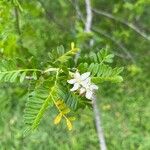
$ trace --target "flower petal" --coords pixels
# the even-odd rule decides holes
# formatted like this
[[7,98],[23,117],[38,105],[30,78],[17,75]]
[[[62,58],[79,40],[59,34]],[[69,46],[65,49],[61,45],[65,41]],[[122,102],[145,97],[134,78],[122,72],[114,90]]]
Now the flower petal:
[[75,91],[81,86],[77,83],[75,83],[72,89],[69,90],[71,91]]
[[74,75],[75,80],[76,79],[80,79],[81,77],[79,72],[76,72]]
[[90,78],[87,78],[87,79],[81,82],[81,85],[86,88],[88,88],[90,85]]
[[80,87],[80,95],[86,92],[86,89],[82,87],[81,89]]
[[98,90],[99,87],[97,85],[93,84],[90,86],[91,91],[92,90]]
[[86,93],[85,97],[90,100],[92,100],[93,92],[89,90],[86,92]]
[[69,84],[73,84],[77,81],[75,79],[72,79],[67,81]]
[[90,76],[90,72],[85,72],[87,73],[83,73],[81,76],[81,80],[85,80],[86,79]]

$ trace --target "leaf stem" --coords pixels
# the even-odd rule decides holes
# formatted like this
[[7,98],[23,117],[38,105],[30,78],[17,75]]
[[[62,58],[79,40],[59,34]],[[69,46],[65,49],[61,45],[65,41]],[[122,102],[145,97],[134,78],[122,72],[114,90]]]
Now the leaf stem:
[[55,71],[53,72],[57,71],[56,72],[60,69],[58,68],[50,68],[46,69],[44,72],[43,70],[43,74],[48,72],[52,72]]
[[[59,73],[60,69],[57,69],[56,76],[55,80],[54,87],[56,86]],[[50,95],[56,107],[61,114],[61,111],[59,107],[57,106],[56,102],[51,94],[50,92]],[[67,118],[63,113],[62,115],[67,121],[68,119]]]
[[0,71],[0,73],[5,73],[3,74],[7,73],[20,72],[24,72],[29,71],[27,72],[31,71],[32,73],[32,71],[41,72],[42,74],[42,70],[36,69],[19,69],[21,70],[17,70],[5,71]]

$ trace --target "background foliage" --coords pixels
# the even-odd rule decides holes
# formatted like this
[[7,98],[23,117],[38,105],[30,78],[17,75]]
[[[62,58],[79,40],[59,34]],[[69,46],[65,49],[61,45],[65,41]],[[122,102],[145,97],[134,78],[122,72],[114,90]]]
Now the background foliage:
[[[150,73],[149,69],[150,45],[149,36],[142,36],[126,25],[122,21],[134,24],[143,33],[150,36],[150,20],[148,19],[150,14],[150,0],[124,1],[114,1],[92,0],[93,14],[92,34],[88,34],[84,32],[84,25],[81,19],[77,14],[76,7],[76,1],[63,0],[59,1],[41,0],[23,1],[11,0],[0,0],[0,55],[1,59],[19,57],[22,61],[18,65],[30,68],[35,67],[42,68],[43,64],[43,60],[48,61],[48,53],[57,46],[62,44],[68,48],[71,41],[75,41],[82,50],[82,55],[86,51],[96,51],[107,46],[108,50],[116,55],[114,65],[125,66],[123,76],[125,81],[117,85],[108,83],[102,84],[99,93],[99,106],[101,109],[102,120],[106,138],[107,145],[109,150],[132,149],[136,149],[141,150],[150,149],[150,117],[150,113],[149,90],[150,92],[149,79]],[[23,119],[23,112],[25,105],[28,84],[26,82],[22,84],[0,84],[0,134],[0,149],[46,149],[65,149],[82,150],[86,148],[91,149],[98,149],[98,141],[95,128],[92,111],[88,108],[78,111],[79,120],[74,123],[74,130],[70,132],[67,131],[64,125],[56,126],[52,124],[55,114],[47,112],[44,119],[37,132],[25,138],[22,137]],[[79,1],[78,6],[84,18],[86,17],[85,6],[85,1]],[[91,50],[87,44],[90,38],[94,38],[94,45]],[[106,13],[113,15],[117,20],[105,17]],[[102,11],[105,15],[98,14],[95,10]]]

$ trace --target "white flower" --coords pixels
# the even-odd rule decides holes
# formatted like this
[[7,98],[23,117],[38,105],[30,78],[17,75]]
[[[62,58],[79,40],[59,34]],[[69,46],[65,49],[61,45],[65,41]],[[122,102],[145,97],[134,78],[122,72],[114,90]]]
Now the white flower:
[[87,78],[86,80],[82,82],[82,86],[83,86],[80,90],[80,94],[81,94],[85,93],[85,97],[88,99],[92,100],[93,96],[95,92],[95,90],[98,90],[98,86],[96,86],[96,85],[91,83],[91,78]]
[[90,72],[83,73],[81,76],[79,72],[77,72],[74,74],[74,78],[70,80],[66,81],[70,84],[74,84],[73,88],[69,90],[71,91],[75,91],[79,90],[79,94],[81,95],[85,95],[86,98],[90,100],[92,100],[94,95],[96,89],[97,91],[98,87],[99,86],[94,85],[96,84],[91,83],[91,78],[88,76],[90,76]]
[[98,86],[97,86],[94,84],[89,84],[89,86],[87,86],[86,91],[85,97],[88,99],[92,100],[96,89],[97,90],[98,90]]
[[80,95],[84,94],[86,92],[86,88],[82,87],[80,89]]
[[88,78],[83,81],[82,82],[81,84],[85,89],[88,85],[89,87],[89,85],[91,82],[91,78],[89,76]]
[[77,72],[74,74],[74,78],[70,80],[66,81],[70,84],[74,84],[73,88],[69,91],[75,91],[79,89],[82,85],[83,83],[84,85],[83,81],[84,83],[88,78],[90,76],[90,72],[87,72],[81,75],[79,74],[81,73]]

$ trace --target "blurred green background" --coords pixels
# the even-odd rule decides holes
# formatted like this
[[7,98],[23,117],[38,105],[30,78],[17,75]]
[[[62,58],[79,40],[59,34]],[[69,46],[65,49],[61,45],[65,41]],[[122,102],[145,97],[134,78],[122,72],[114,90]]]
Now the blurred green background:
[[[125,68],[122,74],[124,82],[116,85],[116,84],[105,83],[100,86],[98,105],[101,110],[102,122],[106,139],[108,150],[150,150],[150,103],[149,99],[150,95],[150,70],[149,66],[150,56],[150,0],[113,0],[109,1],[103,0],[91,0],[91,4],[93,9],[93,15],[92,34],[88,34],[84,32],[84,25],[83,20],[86,19],[86,6],[84,0],[34,0],[30,1],[24,0],[0,0],[0,55],[1,59],[19,57],[25,60],[27,64],[34,63],[35,67],[42,63],[42,59],[47,59],[47,53],[51,50],[62,44],[66,47],[73,41],[85,52],[97,50],[107,46],[112,53],[116,54],[114,65],[123,66]],[[98,140],[92,111],[88,108],[77,112],[78,118],[74,123],[74,129],[70,133],[63,124],[56,126],[52,124],[54,119],[53,110],[49,110],[45,116],[37,131],[25,138],[22,137],[23,121],[23,112],[26,100],[27,82],[21,85],[4,83],[0,85],[0,150],[86,150],[95,150],[99,149]],[[93,48],[89,49],[87,42],[92,38],[94,42]],[[135,28],[131,24],[137,25]],[[33,55],[37,59],[33,60]],[[99,11],[102,13],[95,13]]]

